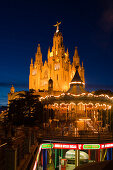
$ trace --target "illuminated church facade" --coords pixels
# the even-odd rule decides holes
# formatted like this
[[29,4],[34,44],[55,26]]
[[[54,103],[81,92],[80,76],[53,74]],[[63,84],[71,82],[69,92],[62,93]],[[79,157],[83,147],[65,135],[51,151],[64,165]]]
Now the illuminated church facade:
[[78,70],[80,77],[83,82],[85,88],[85,80],[83,63],[83,61],[81,66],[80,64],[80,56],[79,58],[77,47],[75,47],[75,51],[74,53],[72,65],[70,61],[68,49],[65,52],[65,48],[63,42],[63,38],[62,34],[59,30],[59,24],[61,24],[57,22],[57,23],[55,26],[57,27],[53,37],[53,45],[51,51],[49,46],[47,57],[47,61],[44,62],[44,65],[42,61],[42,56],[40,44],[38,44],[37,51],[37,52],[35,55],[35,60],[33,64],[33,59],[31,59],[30,69],[29,80],[29,89],[34,89],[37,93],[39,90],[43,90],[47,91],[48,89],[48,85],[49,79],[52,79],[53,83],[53,91],[64,91],[64,92],[68,90],[70,86],[69,84],[73,78],[75,74],[76,70],[76,66],[79,66]]

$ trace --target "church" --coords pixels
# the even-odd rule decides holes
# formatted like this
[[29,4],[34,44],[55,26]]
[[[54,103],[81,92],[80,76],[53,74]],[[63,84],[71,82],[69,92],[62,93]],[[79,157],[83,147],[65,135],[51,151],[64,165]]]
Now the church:
[[53,81],[53,91],[56,92],[60,91],[61,92],[65,92],[69,89],[70,85],[69,84],[73,78],[75,74],[76,70],[76,66],[79,66],[78,69],[79,74],[85,88],[85,79],[84,72],[83,61],[81,66],[80,61],[80,56],[79,58],[77,47],[75,47],[75,51],[74,53],[72,65],[70,61],[68,49],[66,51],[63,42],[63,38],[62,34],[59,30],[59,25],[62,24],[57,22],[57,24],[53,26],[57,27],[56,28],[56,32],[54,33],[53,40],[53,45],[51,50],[49,46],[47,57],[47,61],[43,62],[45,63],[43,65],[41,49],[40,44],[38,44],[37,51],[35,55],[35,60],[33,64],[33,59],[31,59],[30,69],[29,80],[29,89],[33,89],[37,92],[41,90],[42,91],[48,91],[48,84],[49,80]]

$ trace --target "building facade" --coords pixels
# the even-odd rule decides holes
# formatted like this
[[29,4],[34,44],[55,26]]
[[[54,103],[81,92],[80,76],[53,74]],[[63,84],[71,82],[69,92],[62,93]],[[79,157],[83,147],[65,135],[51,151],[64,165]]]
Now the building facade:
[[59,30],[59,24],[61,23],[58,23],[54,26],[57,26],[56,32],[54,33],[53,40],[53,45],[51,50],[50,51],[50,46],[48,50],[47,61],[43,62],[45,63],[43,65],[41,49],[40,44],[38,44],[37,51],[37,52],[35,55],[35,60],[33,64],[33,59],[31,59],[30,69],[29,82],[29,89],[33,89],[37,91],[36,92],[40,90],[48,90],[48,82],[50,78],[53,80],[53,91],[67,91],[69,88],[69,84],[74,76],[74,75],[76,71],[76,66],[80,66],[79,67],[78,71],[82,81],[83,81],[85,87],[85,80],[83,62],[82,63],[82,67],[80,64],[80,56],[79,58],[77,47],[75,47],[75,50],[72,64],[70,61],[68,49],[65,52],[65,48],[63,42],[63,38],[62,34]]

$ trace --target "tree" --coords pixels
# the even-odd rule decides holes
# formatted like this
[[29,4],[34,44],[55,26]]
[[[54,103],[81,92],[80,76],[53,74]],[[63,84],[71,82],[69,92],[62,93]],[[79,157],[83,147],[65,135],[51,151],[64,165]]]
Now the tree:
[[18,97],[18,98],[15,99],[10,102],[8,114],[9,121],[13,123],[14,125],[18,125],[27,124],[31,125],[36,121],[34,120],[38,120],[39,123],[43,122],[42,121],[43,110],[43,106],[39,100],[39,96],[34,94],[34,91],[32,90],[28,91],[23,92],[25,93],[20,93]]
[[110,90],[98,89],[100,90],[97,90],[93,93],[96,95],[98,95],[105,94],[109,96],[113,96],[113,92]]
[[39,95],[36,95],[33,89],[29,91],[25,91],[24,93],[20,93],[18,97],[10,102],[8,114],[8,118],[11,123],[18,126],[19,125],[23,125],[21,124],[28,125],[32,125],[36,124],[38,126],[42,126],[42,124],[48,121],[50,117],[53,118],[54,118],[54,114],[52,109],[50,116],[48,113],[50,112],[46,109],[44,109],[43,105],[39,100]]

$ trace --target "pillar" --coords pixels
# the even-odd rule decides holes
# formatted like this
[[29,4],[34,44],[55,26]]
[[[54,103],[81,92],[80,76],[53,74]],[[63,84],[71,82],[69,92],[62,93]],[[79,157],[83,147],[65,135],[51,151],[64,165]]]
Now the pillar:
[[98,151],[98,162],[100,162],[100,148]]
[[79,163],[80,151],[79,150],[75,150],[75,169],[78,165],[79,167]]
[[91,150],[89,148],[88,152],[89,160],[91,160]]
[[57,149],[55,149],[55,170],[57,170],[59,166],[59,150]]
[[63,158],[63,149],[61,149],[61,158]]
[[110,149],[107,149],[107,160],[112,160],[112,148],[108,148]]
[[49,149],[49,162],[51,165],[52,161],[52,149]]
[[100,162],[100,150],[95,150],[96,154],[95,152],[95,158],[96,162]]
[[41,150],[41,164],[43,167],[43,150]]
[[43,170],[46,170],[47,168],[47,149],[43,149]]
[[103,149],[100,149],[100,161],[102,161]]

